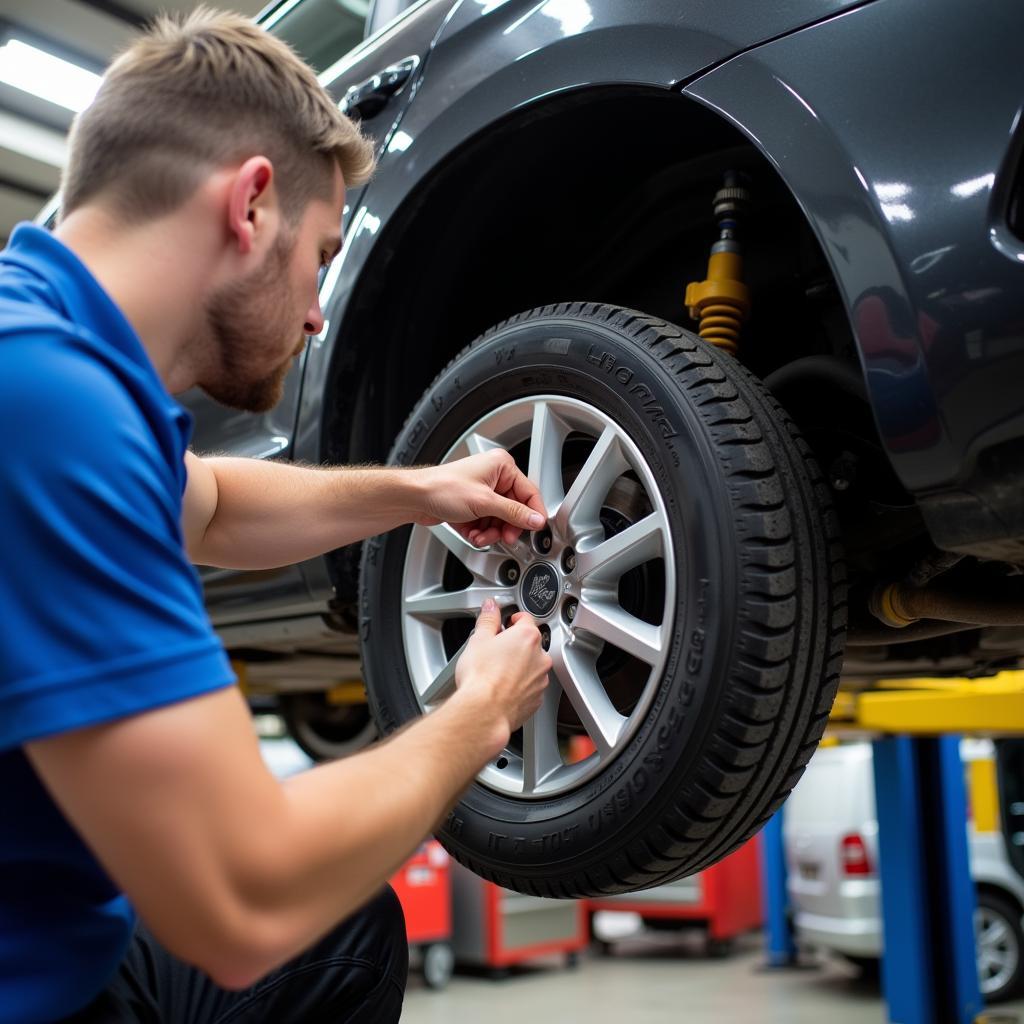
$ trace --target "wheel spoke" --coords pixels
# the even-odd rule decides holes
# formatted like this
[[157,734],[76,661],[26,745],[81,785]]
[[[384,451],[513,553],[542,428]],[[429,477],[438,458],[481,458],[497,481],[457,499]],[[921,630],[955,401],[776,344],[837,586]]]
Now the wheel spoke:
[[550,677],[541,708],[523,724],[523,794],[532,794],[551,773],[563,765],[557,737],[557,713],[562,691],[555,678]]
[[419,697],[424,707],[442,700],[455,690],[455,674],[457,663],[466,646],[464,643],[437,675],[426,689]]
[[576,629],[593,634],[649,665],[654,665],[662,653],[662,631],[660,627],[646,622],[627,612],[619,606],[609,602],[584,600],[579,604],[573,625]]
[[552,648],[553,671],[586,730],[602,757],[610,755],[626,722],[613,705],[593,666],[568,644]]
[[626,572],[653,559],[664,556],[664,535],[661,517],[654,511],[641,520],[590,549],[577,552],[577,572],[581,578],[591,577],[588,582],[615,583]]
[[[444,461],[500,450],[515,450],[547,513],[552,537],[551,554],[546,556],[529,531],[509,545],[500,539],[485,548],[474,546],[451,524],[413,526],[405,555],[399,604],[404,654],[419,707],[430,714],[455,691],[456,665],[465,645],[452,657],[451,621],[467,634],[485,599],[494,599],[505,613],[522,602],[522,577],[541,560],[554,563],[562,608],[551,612],[549,619],[552,672],[538,711],[516,732],[517,743],[480,772],[481,783],[525,804],[566,792],[600,774],[614,760],[645,718],[656,695],[674,626],[668,611],[676,602],[676,566],[668,512],[654,471],[623,427],[584,398],[538,391],[489,409],[471,424],[443,457]],[[597,755],[567,764],[560,743],[559,707],[565,712],[571,704],[578,730],[592,739]],[[628,660],[631,701],[627,715],[621,714],[603,679],[605,662],[618,651],[615,664]],[[618,510],[626,528],[609,537],[606,505]],[[653,608],[655,601],[667,610],[660,626],[648,623],[641,605]],[[572,461],[572,481],[567,487],[563,462]],[[623,577],[639,586],[622,586]]]
[[630,468],[620,443],[616,429],[610,426],[605,428],[568,491],[556,515],[556,527],[563,536],[576,536],[601,529],[600,511],[608,492],[615,480]]
[[481,454],[502,446],[497,442],[479,433],[473,432],[466,438],[465,442],[469,455]]
[[1007,940],[1008,936],[1008,929],[1006,923],[1000,919],[992,919],[985,928],[980,937],[981,941],[990,946],[997,946]]
[[446,591],[440,586],[434,586],[404,598],[404,612],[424,619],[443,620],[458,617],[477,617],[485,598],[491,597],[501,606],[512,603],[512,596],[506,588],[479,586],[472,586],[458,591]]
[[496,579],[500,566],[505,559],[501,553],[488,549],[476,548],[448,524],[444,523],[428,528],[433,538],[438,541],[477,579],[492,581]]
[[529,461],[527,476],[539,489],[545,508],[549,515],[560,505],[565,495],[562,478],[562,449],[570,428],[554,414],[547,402],[539,401],[534,406],[530,440]]

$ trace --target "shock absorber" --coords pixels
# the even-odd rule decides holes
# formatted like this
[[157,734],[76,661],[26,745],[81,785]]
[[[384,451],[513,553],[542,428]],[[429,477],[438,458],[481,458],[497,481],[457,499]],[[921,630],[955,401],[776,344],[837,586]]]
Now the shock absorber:
[[699,336],[735,356],[742,323],[749,313],[750,304],[749,291],[742,279],[742,248],[740,244],[738,226],[741,216],[749,207],[751,196],[745,185],[745,178],[737,172],[728,171],[723,186],[714,196],[713,207],[719,230],[719,238],[712,247],[705,280],[688,284],[685,295],[685,303],[692,319],[699,321]]

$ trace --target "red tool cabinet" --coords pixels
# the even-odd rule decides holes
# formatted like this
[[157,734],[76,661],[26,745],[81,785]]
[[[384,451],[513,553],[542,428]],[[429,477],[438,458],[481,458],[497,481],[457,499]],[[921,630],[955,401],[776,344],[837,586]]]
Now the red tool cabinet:
[[507,890],[482,879],[457,863],[452,862],[453,911],[454,915],[453,943],[457,962],[486,967],[497,975],[508,967],[551,954],[564,954],[568,963],[574,963],[578,954],[589,942],[587,909],[582,901],[544,899]]
[[454,963],[452,948],[450,858],[439,842],[432,839],[422,845],[390,881],[403,907],[410,950],[420,950],[425,981],[431,988],[443,988],[450,980]]
[[759,837],[754,837],[728,857],[697,875],[635,893],[589,900],[586,905],[591,913],[601,910],[634,912],[642,916],[647,923],[656,926],[662,922],[676,921],[703,924],[706,930],[709,954],[719,954],[726,951],[733,938],[746,931],[760,926],[763,922],[759,851]]

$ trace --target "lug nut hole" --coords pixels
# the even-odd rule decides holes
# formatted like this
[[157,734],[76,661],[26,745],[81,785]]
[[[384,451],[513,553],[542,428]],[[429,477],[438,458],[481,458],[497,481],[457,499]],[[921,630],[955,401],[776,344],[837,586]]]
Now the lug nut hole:
[[539,629],[541,640],[541,648],[546,651],[550,648],[550,628],[545,624],[540,624]]
[[495,763],[495,767],[501,770],[505,769],[508,765],[508,760],[505,756],[500,756]]
[[577,562],[576,554],[573,549],[568,548],[563,552],[562,559],[562,567],[564,572],[568,573],[572,573],[576,570]]
[[506,585],[513,585],[519,580],[521,573],[518,565],[514,560],[509,560],[503,563],[499,571],[499,577],[502,583]]
[[532,538],[534,548],[541,554],[548,554],[551,550],[553,544],[551,531],[546,526],[544,529],[535,532]]
[[571,624],[574,620],[578,609],[578,601],[574,599],[569,599],[564,602],[562,610],[565,621]]

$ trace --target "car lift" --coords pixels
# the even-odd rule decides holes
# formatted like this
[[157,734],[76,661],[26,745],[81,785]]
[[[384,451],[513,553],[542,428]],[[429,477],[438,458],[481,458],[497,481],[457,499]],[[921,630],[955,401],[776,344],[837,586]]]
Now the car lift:
[[[964,775],[959,753],[959,733],[993,736],[1024,735],[1024,672],[1006,672],[990,680],[898,680],[864,692],[840,692],[830,725],[833,734],[870,736],[873,744],[884,943],[882,978],[889,1024],[981,1024],[986,1020],[978,987],[973,922],[975,893],[969,870]],[[780,810],[764,831],[765,909],[769,967],[796,965],[797,955],[787,913],[785,863]]]

